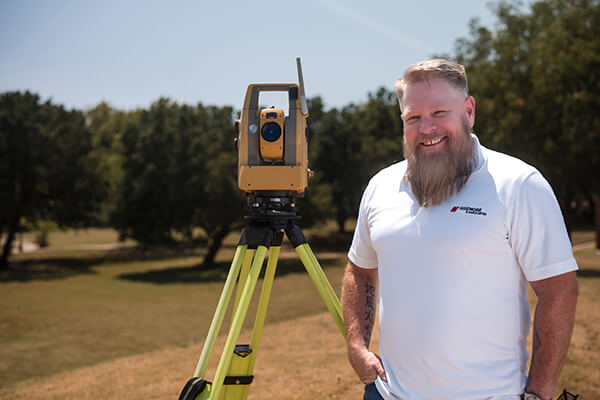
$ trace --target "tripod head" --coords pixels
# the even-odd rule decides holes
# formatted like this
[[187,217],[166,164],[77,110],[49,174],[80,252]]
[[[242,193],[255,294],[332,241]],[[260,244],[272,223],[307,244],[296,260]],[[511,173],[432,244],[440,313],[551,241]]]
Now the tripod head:
[[262,191],[260,192],[247,195],[247,202],[252,215],[244,217],[255,223],[264,224],[269,226],[275,231],[283,231],[290,221],[296,220],[300,218],[297,214],[296,197],[288,195],[287,191]]
[[253,195],[248,195],[248,203],[253,214],[244,218],[251,220],[250,224],[244,229],[239,244],[249,244],[251,248],[255,248],[260,244],[270,246],[281,246],[284,233],[286,234],[293,247],[295,248],[308,242],[302,231],[293,221],[300,218],[296,213],[295,197],[280,196],[284,193],[271,192],[267,194]]

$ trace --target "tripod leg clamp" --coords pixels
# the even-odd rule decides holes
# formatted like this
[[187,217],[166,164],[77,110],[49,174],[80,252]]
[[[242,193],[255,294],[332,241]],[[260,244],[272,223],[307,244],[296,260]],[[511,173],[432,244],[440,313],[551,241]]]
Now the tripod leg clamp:
[[195,400],[205,389],[210,382],[198,377],[195,377],[188,380],[181,393],[178,400]]
[[268,225],[252,224],[243,229],[238,245],[248,245],[248,249],[255,249],[259,246],[263,246],[268,247],[272,244],[274,237],[274,231],[270,229]]
[[254,377],[255,376],[252,375],[248,376],[226,376],[224,380],[224,385],[248,385],[252,383]]
[[301,229],[291,221],[289,221],[285,229],[285,231],[293,247],[295,248],[303,244],[308,243],[308,241],[304,235]]

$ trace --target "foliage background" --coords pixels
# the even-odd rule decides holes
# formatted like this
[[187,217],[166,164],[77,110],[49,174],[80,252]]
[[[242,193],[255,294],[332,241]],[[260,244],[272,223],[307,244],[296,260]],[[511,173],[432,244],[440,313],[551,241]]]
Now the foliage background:
[[[3,205],[0,216],[3,249],[0,265],[6,268],[17,231],[48,227],[48,221],[60,227],[111,226],[119,231],[122,239],[133,238],[143,247],[204,245],[209,249],[202,265],[211,265],[224,237],[239,225],[244,211],[244,199],[236,184],[236,155],[233,149],[233,123],[239,113],[231,107],[180,104],[168,98],[160,98],[147,109],[124,112],[102,103],[87,111],[67,110],[30,92],[7,92],[0,96],[0,199]],[[527,12],[519,3],[501,1],[491,6],[498,20],[492,30],[472,20],[470,37],[457,39],[455,54],[442,56],[464,63],[477,105],[476,132],[485,146],[520,157],[538,168],[553,186],[569,229],[591,225],[600,205],[600,113],[600,8],[598,0],[545,0],[533,3]],[[310,161],[315,174],[301,207],[304,215],[302,223],[306,228],[320,221],[335,220],[341,233],[347,220],[356,214],[359,198],[370,177],[383,167],[402,159],[402,123],[394,92],[379,87],[365,102],[326,110],[320,97],[309,99]]]

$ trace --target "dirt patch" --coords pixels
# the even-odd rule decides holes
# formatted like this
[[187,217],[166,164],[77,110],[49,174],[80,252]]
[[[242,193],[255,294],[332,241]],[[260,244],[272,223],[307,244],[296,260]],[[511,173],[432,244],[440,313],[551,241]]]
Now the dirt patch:
[[[357,399],[362,397],[362,385],[347,362],[345,355],[345,343],[332,318],[328,313],[265,326],[254,373],[255,379],[251,386],[248,399]],[[169,348],[155,352],[120,359],[60,374],[44,379],[31,379],[0,390],[0,398],[15,400],[27,399],[62,400],[74,399],[81,400],[102,398],[111,399],[172,399],[177,398],[184,384],[193,373],[202,346],[198,344],[183,348]],[[210,380],[213,376],[218,354],[213,355],[207,376]],[[219,338],[216,349],[221,348],[225,338]]]

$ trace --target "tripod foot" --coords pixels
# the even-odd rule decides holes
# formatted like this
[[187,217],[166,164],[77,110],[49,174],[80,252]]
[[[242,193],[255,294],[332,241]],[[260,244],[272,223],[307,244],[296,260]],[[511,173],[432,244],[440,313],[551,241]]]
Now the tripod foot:
[[188,380],[181,393],[178,400],[194,400],[205,391],[210,382],[200,378],[195,377]]

